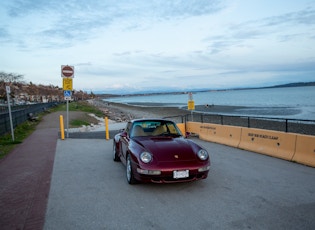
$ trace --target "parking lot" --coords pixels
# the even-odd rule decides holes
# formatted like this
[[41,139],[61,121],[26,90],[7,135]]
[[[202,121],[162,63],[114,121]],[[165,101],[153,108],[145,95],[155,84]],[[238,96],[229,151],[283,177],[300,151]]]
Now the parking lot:
[[112,160],[112,140],[92,139],[68,139],[58,140],[44,230],[54,229],[315,229],[315,169],[310,167],[226,146],[194,139],[209,151],[212,162],[209,177],[205,180],[190,183],[168,184],[146,184],[128,185],[125,176],[125,169],[123,165]]

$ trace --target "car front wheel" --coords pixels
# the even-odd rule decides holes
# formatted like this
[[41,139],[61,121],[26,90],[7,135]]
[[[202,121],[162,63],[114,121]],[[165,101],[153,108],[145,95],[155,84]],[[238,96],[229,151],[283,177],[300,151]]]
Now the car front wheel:
[[126,168],[126,174],[127,180],[129,184],[136,184],[137,182],[137,181],[134,177],[134,175],[132,169],[132,165],[130,155],[129,153],[127,157]]
[[114,143],[113,141],[113,160],[116,162],[120,161],[120,159],[118,155],[118,151],[116,145],[115,141]]

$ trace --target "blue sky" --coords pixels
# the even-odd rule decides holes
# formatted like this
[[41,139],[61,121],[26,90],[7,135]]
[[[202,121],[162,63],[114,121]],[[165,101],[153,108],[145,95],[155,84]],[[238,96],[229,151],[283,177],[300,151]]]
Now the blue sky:
[[315,81],[315,1],[307,0],[183,0],[80,0],[76,1],[58,0],[2,0],[0,4],[0,71],[23,74],[25,81],[38,84],[62,86],[61,65],[74,65],[75,75],[72,86],[77,90],[100,92],[134,92],[152,90],[193,90],[202,88],[219,89],[225,88],[267,86],[302,81]]

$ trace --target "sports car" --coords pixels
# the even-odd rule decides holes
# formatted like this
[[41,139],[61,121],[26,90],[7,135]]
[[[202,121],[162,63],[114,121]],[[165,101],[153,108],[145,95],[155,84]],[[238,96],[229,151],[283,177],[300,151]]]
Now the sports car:
[[203,148],[191,140],[182,135],[181,131],[173,121],[162,119],[136,119],[127,123],[126,128],[116,135],[113,140],[113,160],[122,162],[126,168],[126,176],[128,184],[134,184],[138,182],[171,183],[193,181],[207,178],[210,167],[210,157],[206,149]]

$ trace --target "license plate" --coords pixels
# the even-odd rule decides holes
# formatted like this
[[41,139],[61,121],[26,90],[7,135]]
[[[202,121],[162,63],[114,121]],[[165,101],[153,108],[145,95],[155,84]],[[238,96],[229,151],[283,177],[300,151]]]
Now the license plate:
[[189,170],[181,170],[179,171],[173,171],[173,177],[174,179],[185,178],[189,177]]

